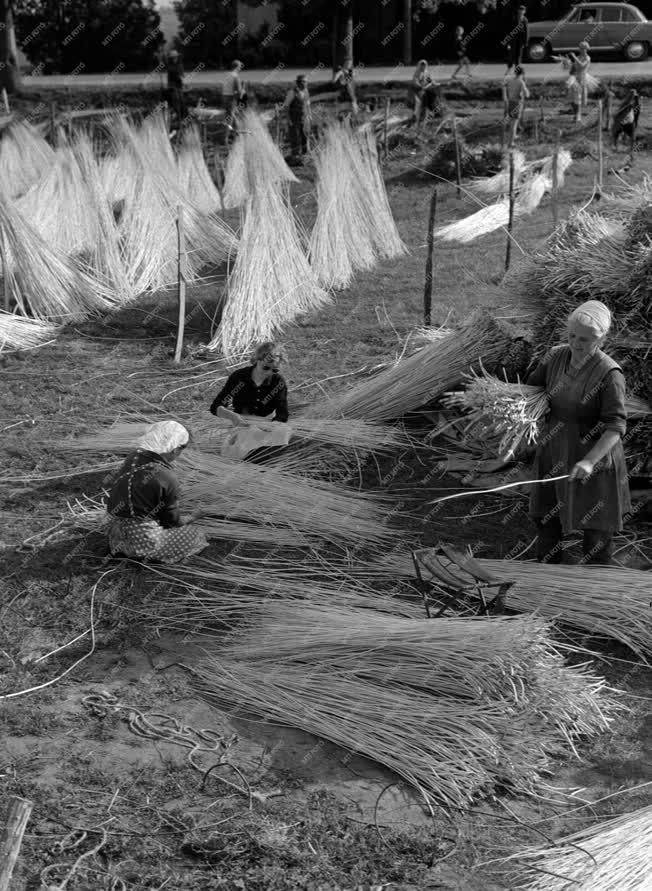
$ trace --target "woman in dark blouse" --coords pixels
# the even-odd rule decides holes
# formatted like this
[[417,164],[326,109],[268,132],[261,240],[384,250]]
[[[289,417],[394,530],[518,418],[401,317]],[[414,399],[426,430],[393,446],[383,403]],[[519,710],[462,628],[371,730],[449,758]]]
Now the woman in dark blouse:
[[272,342],[265,342],[255,349],[251,364],[232,373],[210,406],[211,413],[216,414],[219,406],[231,407],[234,412],[244,416],[269,417],[273,414],[273,421],[288,422],[287,385],[280,373],[281,364],[286,361],[286,355],[282,347]]
[[574,311],[568,319],[568,343],[554,348],[529,377],[526,383],[545,387],[550,403],[550,412],[537,449],[535,468],[535,479],[568,475],[568,479],[536,485],[531,493],[530,514],[539,528],[537,557],[540,562],[562,563],[562,535],[577,530],[583,530],[583,563],[611,564],[614,532],[622,529],[622,516],[631,509],[622,437],[626,430],[625,395],[625,378],[618,364],[600,349],[610,328],[611,312],[600,301],[588,301]]

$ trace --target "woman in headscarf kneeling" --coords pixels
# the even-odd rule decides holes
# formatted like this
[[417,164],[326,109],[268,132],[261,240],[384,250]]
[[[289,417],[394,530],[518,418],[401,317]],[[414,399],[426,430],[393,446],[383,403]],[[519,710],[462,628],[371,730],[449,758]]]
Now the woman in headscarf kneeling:
[[155,423],[137,443],[137,450],[127,457],[110,492],[107,505],[109,517],[109,546],[112,554],[167,563],[176,563],[203,550],[208,544],[203,533],[192,524],[202,515],[198,510],[185,520],[180,517],[178,481],[172,469],[172,464],[189,442],[189,434],[185,427],[174,421]]
[[563,555],[562,536],[575,530],[583,530],[583,563],[611,564],[614,532],[622,530],[622,518],[631,508],[622,437],[626,431],[625,378],[618,364],[601,350],[611,325],[611,312],[602,302],[590,300],[578,307],[568,318],[568,343],[554,348],[527,380],[528,384],[545,387],[550,403],[550,412],[538,445],[535,464],[535,478],[539,480],[566,475],[570,478],[535,485],[531,494],[530,513],[538,528],[537,558],[540,562],[561,563]]

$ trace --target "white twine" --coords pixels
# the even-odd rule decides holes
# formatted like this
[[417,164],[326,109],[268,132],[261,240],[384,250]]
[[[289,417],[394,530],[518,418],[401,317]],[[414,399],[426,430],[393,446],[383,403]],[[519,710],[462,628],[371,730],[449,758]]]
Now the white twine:
[[433,504],[471,495],[478,495],[489,494],[500,491],[523,485],[540,484],[548,483],[561,480],[567,479],[571,476],[568,474],[544,479],[527,480],[523,480],[484,490],[470,490],[442,497],[427,503]]

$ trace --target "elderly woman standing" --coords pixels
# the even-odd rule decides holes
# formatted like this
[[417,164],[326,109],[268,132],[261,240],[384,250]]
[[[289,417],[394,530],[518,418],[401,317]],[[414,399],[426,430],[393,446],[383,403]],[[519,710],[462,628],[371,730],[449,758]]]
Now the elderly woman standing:
[[137,450],[126,458],[110,491],[107,504],[109,519],[109,546],[112,554],[169,563],[176,563],[203,550],[208,545],[205,536],[192,524],[202,513],[196,512],[185,520],[181,518],[178,501],[179,486],[171,465],[189,442],[189,434],[185,427],[173,420],[154,424],[137,443]]
[[583,563],[610,564],[613,552],[613,534],[622,529],[622,516],[631,508],[622,440],[626,427],[624,375],[617,363],[601,350],[611,325],[611,313],[603,303],[591,300],[578,307],[568,318],[568,343],[554,348],[530,376],[527,383],[545,387],[550,403],[550,413],[537,449],[535,468],[535,479],[568,475],[569,479],[536,485],[531,494],[530,513],[539,528],[537,557],[540,562],[562,563],[562,535],[577,530],[583,530]]

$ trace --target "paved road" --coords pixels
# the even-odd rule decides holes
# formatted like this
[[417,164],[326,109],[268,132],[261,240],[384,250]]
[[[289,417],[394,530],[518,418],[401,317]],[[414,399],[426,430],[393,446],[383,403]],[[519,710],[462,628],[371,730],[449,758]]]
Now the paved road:
[[[118,89],[142,86],[152,88],[162,84],[162,75],[157,72],[146,74],[77,74],[33,77],[25,76],[24,83],[27,88]],[[314,82],[330,79],[330,69],[324,66],[311,69],[283,68],[243,71],[244,80],[256,83],[290,84],[300,72],[305,74]],[[592,63],[591,72],[599,78],[610,79],[617,83],[627,79],[652,78],[652,60],[632,63],[620,61]],[[414,70],[413,66],[398,65],[393,67],[372,67],[355,69],[357,80],[362,83],[397,81],[409,81]],[[525,66],[528,81],[561,80],[567,76],[558,64],[534,64]],[[186,78],[187,85],[196,88],[220,86],[225,75],[223,71],[188,71]],[[480,82],[500,81],[506,72],[503,64],[478,64],[473,66],[473,80]],[[452,65],[431,66],[431,73],[435,80],[448,80],[456,67]]]

